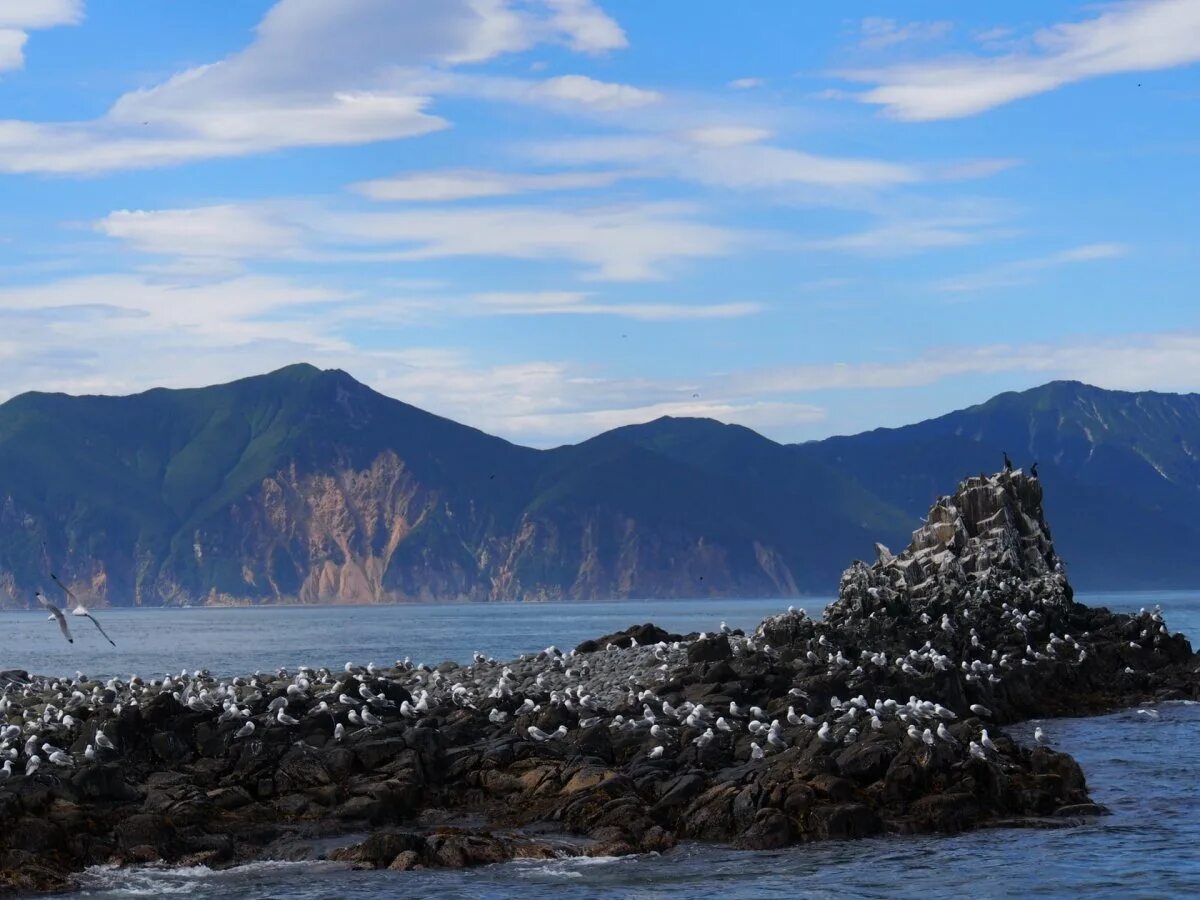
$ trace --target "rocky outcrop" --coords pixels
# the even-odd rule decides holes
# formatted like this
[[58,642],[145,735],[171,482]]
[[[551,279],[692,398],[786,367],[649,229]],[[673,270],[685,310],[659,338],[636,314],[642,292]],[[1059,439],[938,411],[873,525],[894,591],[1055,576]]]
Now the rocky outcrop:
[[226,865],[250,859],[301,857],[332,835],[371,832],[327,855],[352,866],[397,869],[484,864],[521,856],[666,852],[680,840],[718,841],[749,849],[774,849],[799,842],[921,832],[947,833],[1006,824],[1060,825],[1104,812],[1089,797],[1085,775],[1071,757],[1041,743],[1017,743],[1001,727],[1027,717],[1096,712],[1126,703],[1200,697],[1196,657],[1185,638],[1168,632],[1157,610],[1127,616],[1077,604],[1045,522],[1038,480],[1017,472],[969,479],[935,505],[907,549],[846,570],[838,599],[818,621],[795,609],[765,620],[752,637],[728,630],[681,637],[645,623],[583,644],[566,655],[555,648],[507,662],[485,659],[433,668],[403,661],[388,669],[303,670],[222,681],[201,674],[151,683],[32,678],[20,671],[0,674],[0,751],[12,760],[0,785],[0,886],[20,890],[62,886],[71,872],[98,862]]

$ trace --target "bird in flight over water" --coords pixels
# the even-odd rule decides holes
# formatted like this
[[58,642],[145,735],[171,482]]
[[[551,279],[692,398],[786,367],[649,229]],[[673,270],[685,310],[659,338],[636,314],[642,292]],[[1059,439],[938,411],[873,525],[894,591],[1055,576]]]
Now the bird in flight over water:
[[115,642],[109,637],[95,617],[90,614],[83,604],[57,577],[54,573],[51,573],[51,578],[75,605],[71,611],[72,615],[90,619],[107,641],[114,647],[116,647]]
[[44,595],[39,592],[35,592],[35,595],[42,606],[50,611],[49,620],[56,620],[62,633],[69,643],[74,643],[66,618],[62,610],[46,599]]

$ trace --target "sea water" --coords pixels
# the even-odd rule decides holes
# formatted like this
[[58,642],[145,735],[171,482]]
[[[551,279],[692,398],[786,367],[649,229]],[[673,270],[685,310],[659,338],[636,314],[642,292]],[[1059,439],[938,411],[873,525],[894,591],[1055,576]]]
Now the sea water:
[[[719,893],[725,898],[794,897],[1200,896],[1200,705],[1169,703],[1155,707],[1157,718],[1132,709],[1106,716],[1041,722],[1053,746],[1073,754],[1084,768],[1094,799],[1110,808],[1112,815],[1061,830],[992,829],[954,837],[895,837],[804,845],[779,851],[749,853],[690,843],[662,856],[512,862],[475,869],[400,873],[353,871],[328,862],[268,862],[231,869],[96,868],[83,873],[79,897],[118,898],[161,896],[299,900],[408,897],[479,898],[703,897]],[[119,647],[111,648],[86,620],[72,619],[77,644],[69,646],[41,613],[0,614],[0,668],[23,668],[32,672],[147,677],[205,667],[222,676],[302,664],[340,666],[347,661],[385,665],[409,655],[416,661],[467,660],[477,650],[502,659],[555,644],[562,648],[636,623],[652,621],[672,631],[715,630],[721,621],[747,629],[788,604],[777,600],[595,602],[591,603],[166,610],[106,610],[98,614]],[[1200,591],[1080,595],[1080,601],[1125,612],[1160,603],[1170,628],[1200,640]],[[1029,738],[1034,722],[1009,729],[1017,738]],[[794,603],[819,615],[823,599]]]

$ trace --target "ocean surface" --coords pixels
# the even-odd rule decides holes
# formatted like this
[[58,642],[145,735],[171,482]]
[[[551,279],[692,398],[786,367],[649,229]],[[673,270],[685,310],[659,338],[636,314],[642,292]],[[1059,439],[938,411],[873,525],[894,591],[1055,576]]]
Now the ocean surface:
[[[512,862],[473,870],[407,873],[355,872],[330,863],[261,863],[229,870],[93,869],[81,876],[81,892],[65,896],[95,898],[169,897],[310,900],[408,898],[685,898],[722,894],[724,898],[796,897],[1007,897],[1200,897],[1200,705],[1173,703],[1156,707],[1157,716],[1130,710],[1102,717],[1041,722],[1054,745],[1074,755],[1085,769],[1094,798],[1113,813],[1080,826],[1053,830],[997,829],[955,837],[890,838],[810,845],[772,852],[737,852],[720,847],[685,845],[667,854],[626,858]],[[109,647],[86,619],[71,619],[77,642],[69,646],[41,613],[0,613],[0,668],[22,668],[36,673],[152,676],[204,667],[224,676],[299,664],[341,666],[347,661],[387,663],[410,655],[415,661],[467,660],[476,649],[502,659],[551,645],[564,647],[646,620],[675,631],[714,630],[721,621],[748,629],[787,603],[771,600],[557,604],[158,610],[106,610],[97,614],[119,647]],[[1170,628],[1200,641],[1199,591],[1080,595],[1080,601],[1124,611],[1161,604]],[[819,615],[824,599],[795,603]],[[1028,739],[1033,722],[1010,730]]]

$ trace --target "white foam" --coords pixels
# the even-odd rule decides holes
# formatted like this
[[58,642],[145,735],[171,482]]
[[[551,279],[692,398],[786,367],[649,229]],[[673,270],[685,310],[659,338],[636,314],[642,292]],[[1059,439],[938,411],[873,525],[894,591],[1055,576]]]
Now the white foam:
[[309,870],[313,868],[342,868],[339,864],[322,861],[295,861],[265,860],[223,869],[215,869],[202,865],[183,867],[170,867],[159,864],[129,867],[122,867],[109,864],[90,867],[81,872],[78,881],[84,896],[89,892],[102,891],[118,892],[125,896],[158,896],[191,894],[203,887],[202,883],[215,879],[229,878],[235,880],[248,874],[276,871]]
[[524,859],[513,860],[512,864],[522,869],[521,876],[525,878],[548,877],[579,879],[584,877],[583,869],[598,865],[607,865],[634,858],[627,856],[571,856],[550,860]]

